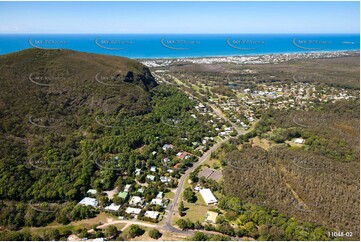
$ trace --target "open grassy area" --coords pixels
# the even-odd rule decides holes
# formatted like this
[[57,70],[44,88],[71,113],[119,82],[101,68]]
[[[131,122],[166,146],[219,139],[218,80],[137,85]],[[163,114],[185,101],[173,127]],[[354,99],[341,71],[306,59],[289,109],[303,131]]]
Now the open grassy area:
[[251,139],[252,145],[252,146],[256,146],[260,147],[265,150],[268,150],[271,146],[271,142],[266,139],[261,139],[258,137],[256,137]]
[[175,194],[172,192],[167,192],[169,193],[165,193],[164,198],[167,199],[173,199]]
[[43,233],[49,229],[50,228],[55,228],[59,230],[61,232],[66,230],[70,230],[72,231],[76,230],[80,228],[84,228],[91,229],[93,225],[100,225],[100,224],[108,222],[112,220],[116,220],[117,219],[115,216],[107,214],[103,212],[100,212],[97,217],[94,218],[77,221],[72,222],[68,225],[64,225],[54,222],[51,224],[47,226],[41,227],[24,227],[21,231],[26,232],[24,231],[30,232],[33,234],[39,233]]

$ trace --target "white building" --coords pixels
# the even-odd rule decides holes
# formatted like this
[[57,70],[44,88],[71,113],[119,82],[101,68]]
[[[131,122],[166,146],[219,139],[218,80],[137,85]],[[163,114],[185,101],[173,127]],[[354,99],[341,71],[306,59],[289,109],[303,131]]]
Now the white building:
[[155,198],[151,200],[151,204],[154,205],[164,206],[163,201],[164,200],[157,198]]
[[106,210],[118,211],[121,206],[119,205],[117,205],[113,203],[112,204],[104,208]]
[[203,199],[207,205],[212,204],[214,204],[218,202],[218,201],[213,194],[210,189],[206,188],[208,189],[204,189],[200,190],[200,193]]
[[146,178],[152,181],[156,180],[155,179],[155,176],[153,175],[147,175]]
[[124,192],[129,192],[130,187],[131,189],[131,184],[127,184],[124,189]]
[[94,189],[90,189],[87,191],[87,195],[88,194],[96,195],[97,191]]
[[141,197],[137,196],[133,196],[129,202],[129,205],[134,206],[139,206],[143,204],[143,199]]
[[161,182],[164,183],[168,183],[170,180],[170,178],[163,176],[161,176],[160,179]]
[[302,138],[296,138],[294,141],[294,143],[301,144],[303,144],[305,140]]
[[159,212],[153,211],[146,211],[144,215],[145,216],[153,219],[157,219],[159,215]]
[[138,215],[141,211],[141,209],[137,208],[127,207],[126,211],[125,212],[129,214],[134,214]]
[[94,206],[92,207],[97,207],[98,205],[98,203],[96,199],[94,198],[86,197],[82,199],[78,204],[85,205]]

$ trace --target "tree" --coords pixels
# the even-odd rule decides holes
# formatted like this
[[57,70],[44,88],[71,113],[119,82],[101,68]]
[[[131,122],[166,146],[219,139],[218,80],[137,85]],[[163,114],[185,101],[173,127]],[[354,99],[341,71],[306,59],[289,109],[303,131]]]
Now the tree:
[[185,209],[183,201],[181,201],[179,205],[179,215],[182,216],[183,216]]
[[178,225],[180,229],[184,230],[187,226],[187,224],[186,220],[182,219],[180,219],[176,221],[176,225]]
[[77,235],[81,238],[87,238],[88,237],[88,233],[86,228],[83,228],[79,234]]
[[183,196],[187,202],[192,203],[194,203],[197,199],[194,192],[193,192],[191,188],[186,188],[183,193]]
[[162,235],[159,231],[160,230],[155,229],[151,229],[148,233],[151,238],[155,239],[159,239]]
[[192,236],[190,240],[195,241],[207,241],[208,238],[207,237],[205,234],[200,232],[196,231],[193,236]]
[[107,227],[105,231],[106,238],[107,237],[113,237],[117,235],[118,234],[118,230],[117,227],[113,226],[115,225],[111,225]]
[[126,233],[126,237],[134,238],[138,236],[141,236],[144,232],[144,230],[137,225],[133,224],[134,225],[131,225],[129,229]]
[[112,200],[114,204],[119,205],[123,203],[123,199],[117,196],[115,196]]

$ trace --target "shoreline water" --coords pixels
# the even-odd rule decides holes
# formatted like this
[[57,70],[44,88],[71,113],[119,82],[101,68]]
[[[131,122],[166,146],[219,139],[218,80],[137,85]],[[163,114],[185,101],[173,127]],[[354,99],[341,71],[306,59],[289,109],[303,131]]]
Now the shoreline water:
[[283,56],[290,55],[303,55],[322,54],[343,53],[360,53],[360,49],[356,49],[354,50],[350,50],[320,51],[299,52],[291,52],[277,53],[275,52],[254,54],[236,55],[229,55],[209,56],[197,56],[187,57],[189,56],[181,57],[161,57],[141,58],[129,58],[131,59],[140,60],[138,61],[157,60],[163,60],[161,61],[169,60],[182,59],[189,60],[200,59],[204,59],[209,58],[207,59],[224,58],[240,57],[238,58],[247,57],[258,57],[267,55],[270,56],[276,56],[274,55],[280,56],[285,55]]
[[0,54],[5,54],[12,53],[33,47],[43,49],[68,49],[83,52],[125,57],[138,60],[173,59],[215,58],[268,55],[281,54],[285,55],[306,53],[344,51],[360,51],[360,34],[135,34],[98,34],[24,34],[12,35],[0,34]]

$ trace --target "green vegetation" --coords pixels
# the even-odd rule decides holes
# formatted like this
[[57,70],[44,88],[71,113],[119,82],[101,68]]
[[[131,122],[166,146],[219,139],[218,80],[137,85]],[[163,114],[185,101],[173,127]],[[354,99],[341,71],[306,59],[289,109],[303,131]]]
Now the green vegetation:
[[[359,186],[358,182],[359,174],[359,111],[359,101],[348,101],[318,106],[314,111],[289,111],[271,111],[265,114],[256,126],[255,130],[241,137],[238,142],[243,144],[243,148],[239,151],[235,146],[229,146],[222,163],[224,167],[224,194],[237,197],[242,201],[269,207],[304,222],[309,222],[327,227],[330,231],[334,228],[341,228],[346,231],[353,231],[354,238],[358,238],[359,224]],[[268,151],[256,146],[252,148],[248,138],[258,136],[275,142]],[[291,147],[283,142],[301,136],[305,141],[301,147]]]
[[[0,210],[1,218],[0,225],[12,230],[27,226],[43,226],[55,220],[60,223],[66,224],[74,220],[94,217],[100,210],[82,206],[76,206],[90,188],[96,189],[100,209],[111,202],[102,192],[116,188],[123,189],[126,184],[130,184],[135,188],[129,195],[140,195],[136,192],[139,187],[135,180],[143,183],[147,181],[148,185],[143,194],[144,200],[149,203],[160,191],[167,192],[169,188],[176,187],[178,178],[196,160],[195,156],[182,160],[175,158],[175,154],[179,151],[194,152],[192,142],[201,143],[203,137],[215,135],[214,129],[206,124],[206,117],[200,117],[196,119],[192,117],[194,102],[185,95],[173,88],[157,85],[147,68],[136,62],[123,58],[89,54],[70,51],[32,49],[0,57],[1,82],[0,99],[0,190]],[[63,80],[45,87],[28,81],[30,72],[44,77],[64,74]],[[114,86],[104,85],[95,80],[97,73],[106,73]],[[116,199],[114,202],[123,206],[115,215],[120,216],[128,216],[124,211],[128,201]],[[167,143],[175,146],[175,150],[163,151],[162,146]],[[160,176],[166,176],[171,179],[168,184],[160,182]],[[146,179],[146,174],[152,174],[156,177],[154,183]],[[164,157],[174,157],[166,164],[161,162]],[[150,166],[157,166],[157,172],[150,173]],[[167,170],[177,164],[177,168],[171,174]],[[134,169],[141,169],[142,173],[136,177]],[[145,208],[151,210],[161,210],[153,205]],[[27,101],[22,101],[25,96]]]
[[123,238],[125,239],[134,238],[138,236],[140,236],[144,234],[145,230],[140,227],[140,226],[133,224],[128,228],[130,229],[126,229],[123,234]]
[[154,229],[150,229],[148,233],[151,238],[155,239],[159,239],[162,235],[159,231],[160,230]]

